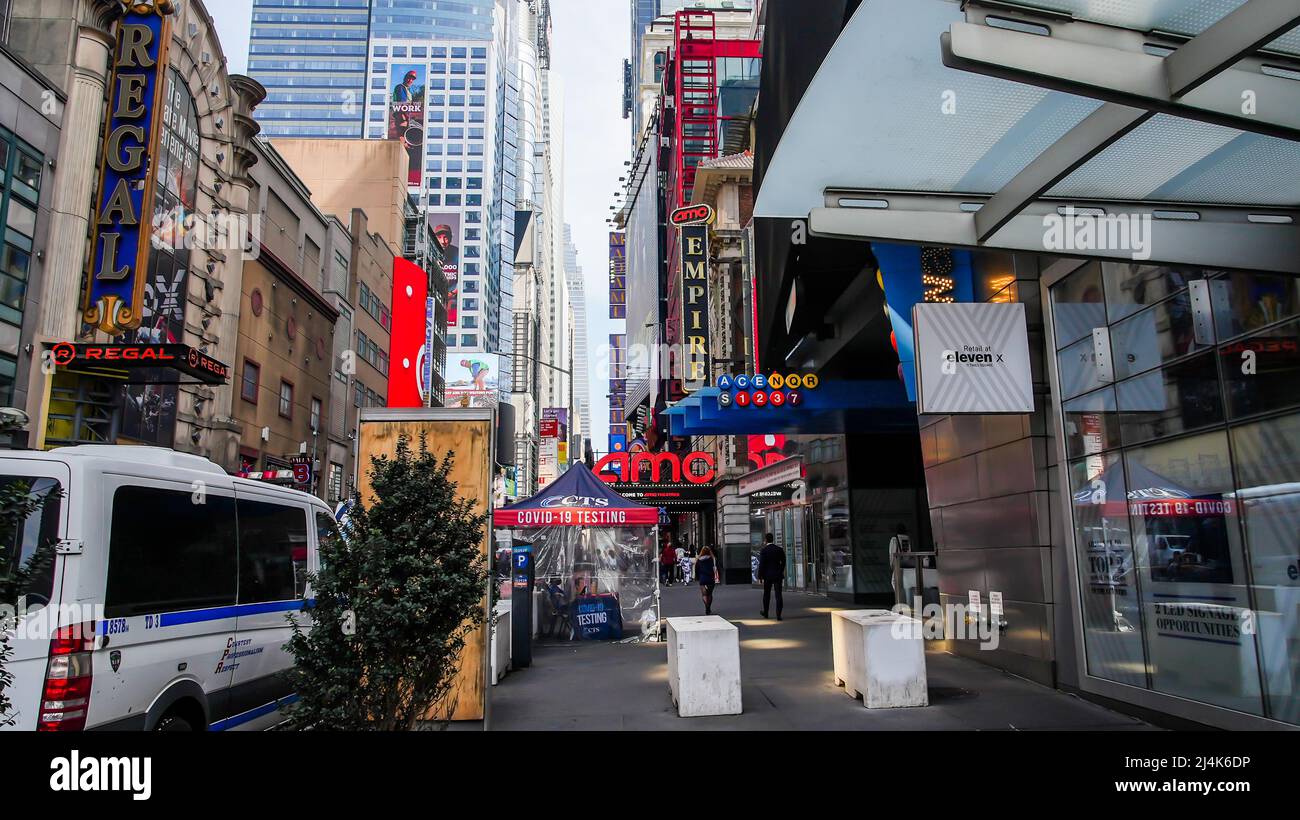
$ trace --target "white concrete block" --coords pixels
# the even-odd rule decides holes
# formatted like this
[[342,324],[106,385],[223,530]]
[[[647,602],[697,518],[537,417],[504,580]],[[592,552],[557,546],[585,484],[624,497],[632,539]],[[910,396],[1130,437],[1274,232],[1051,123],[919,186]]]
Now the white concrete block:
[[928,690],[921,622],[917,619],[883,610],[855,610],[832,612],[833,663],[836,683],[844,685],[846,694],[856,698],[860,694],[866,708],[890,708],[928,706]]
[[498,602],[492,623],[491,638],[491,684],[495,685],[504,678],[510,666],[512,639],[512,630],[511,609],[508,602]]
[[738,628],[719,616],[667,618],[668,677],[673,700],[681,717],[740,714],[742,707]]

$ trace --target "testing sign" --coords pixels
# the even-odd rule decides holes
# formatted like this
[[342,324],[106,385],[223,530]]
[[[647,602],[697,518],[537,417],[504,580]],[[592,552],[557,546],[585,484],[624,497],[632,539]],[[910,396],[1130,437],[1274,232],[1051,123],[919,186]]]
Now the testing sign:
[[98,200],[96,204],[91,274],[83,309],[83,320],[95,328],[115,336],[140,326],[149,258],[157,154],[162,124],[163,97],[162,86],[166,71],[172,3],[157,0],[153,3],[129,3],[120,22],[113,54]]

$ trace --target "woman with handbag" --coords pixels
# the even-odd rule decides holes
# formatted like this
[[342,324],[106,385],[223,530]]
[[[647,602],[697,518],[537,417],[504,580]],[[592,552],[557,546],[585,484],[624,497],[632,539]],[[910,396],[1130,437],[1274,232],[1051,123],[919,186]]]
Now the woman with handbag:
[[715,586],[720,580],[720,574],[718,570],[712,549],[706,545],[701,551],[695,562],[695,569],[699,582],[705,607],[705,614],[710,616]]

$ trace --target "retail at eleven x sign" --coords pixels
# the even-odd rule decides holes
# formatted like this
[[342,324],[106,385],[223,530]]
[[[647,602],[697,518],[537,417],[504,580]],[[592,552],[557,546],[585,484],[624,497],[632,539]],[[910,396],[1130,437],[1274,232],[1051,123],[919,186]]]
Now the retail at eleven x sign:
[[86,323],[113,336],[139,326],[149,259],[157,152],[162,125],[163,89],[173,8],[172,0],[154,0],[150,2],[124,2],[124,14],[119,22],[113,55],[98,201],[96,211],[91,273],[83,314]]

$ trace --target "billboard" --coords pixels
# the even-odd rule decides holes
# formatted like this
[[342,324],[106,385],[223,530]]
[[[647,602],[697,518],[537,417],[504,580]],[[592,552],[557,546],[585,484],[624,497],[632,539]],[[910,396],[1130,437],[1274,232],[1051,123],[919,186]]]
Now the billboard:
[[414,63],[395,63],[390,65],[390,79],[391,89],[388,106],[388,139],[400,141],[408,153],[408,184],[414,186],[421,185],[424,141],[426,66]]
[[434,232],[434,244],[432,250],[432,257],[440,267],[448,282],[448,316],[447,323],[449,328],[458,326],[460,255],[459,241],[461,225],[461,214],[452,212],[430,212],[428,218]]
[[1032,374],[1030,364],[1024,304],[974,303],[918,303],[912,308],[918,383],[917,414],[960,414],[1029,413],[1034,411]]
[[447,407],[482,407],[493,408],[497,406],[499,393],[498,382],[499,367],[498,356],[494,354],[474,352],[449,353],[446,370],[445,402]]
[[427,389],[424,364],[428,323],[428,278],[424,270],[404,258],[394,257],[393,264],[392,322],[390,334],[390,365],[388,389],[388,407],[412,408],[425,406],[424,395]]

